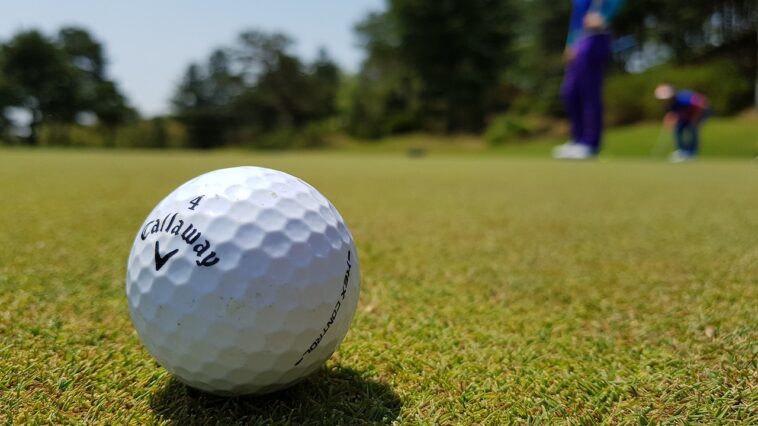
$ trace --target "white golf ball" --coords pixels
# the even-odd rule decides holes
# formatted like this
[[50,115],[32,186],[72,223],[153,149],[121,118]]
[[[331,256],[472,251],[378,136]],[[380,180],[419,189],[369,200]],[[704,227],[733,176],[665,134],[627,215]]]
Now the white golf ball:
[[261,394],[287,387],[317,370],[331,355],[345,336],[355,312],[359,293],[359,263],[353,239],[341,216],[330,202],[314,188],[297,178],[282,172],[258,167],[239,167],[214,171],[195,178],[177,188],[154,208],[138,231],[128,261],[126,289],[131,319],[144,345],[163,367],[187,385],[220,395]]

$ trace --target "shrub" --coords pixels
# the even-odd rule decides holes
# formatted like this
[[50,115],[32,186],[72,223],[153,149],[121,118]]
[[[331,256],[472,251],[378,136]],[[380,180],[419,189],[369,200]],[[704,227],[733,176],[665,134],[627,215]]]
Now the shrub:
[[273,150],[282,150],[304,148],[315,148],[322,147],[326,145],[329,134],[333,133],[338,126],[337,120],[332,119],[318,121],[312,122],[301,128],[287,127],[283,127],[267,132],[260,132],[253,128],[242,129],[240,133],[240,139],[246,141],[243,146],[254,149]]
[[96,128],[84,126],[52,123],[44,125],[39,128],[38,143],[41,146],[66,146],[89,147],[94,147],[103,145],[103,138]]
[[183,126],[175,120],[164,118],[152,118],[154,119],[136,121],[114,128],[109,128],[101,126],[85,126],[73,124],[47,124],[40,127],[38,142],[40,146],[107,147],[134,148],[174,148],[185,147],[187,143],[186,133]]
[[184,134],[183,127],[178,122],[163,118],[155,118],[148,120],[143,120],[121,127],[114,131],[105,131],[105,139],[112,139],[111,144],[118,147],[141,148],[157,148],[180,147],[186,146],[187,140]]
[[484,137],[488,144],[495,146],[520,140],[532,136],[543,135],[551,130],[551,123],[549,118],[543,116],[533,115],[519,115],[507,113],[495,116],[491,121],[485,131]]

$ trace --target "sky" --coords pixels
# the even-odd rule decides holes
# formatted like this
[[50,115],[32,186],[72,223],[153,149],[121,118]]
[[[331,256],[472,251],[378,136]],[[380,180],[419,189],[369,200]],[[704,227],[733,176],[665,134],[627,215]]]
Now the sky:
[[357,70],[363,55],[356,42],[352,27],[369,12],[384,10],[384,0],[175,0],[135,0],[119,2],[96,0],[36,0],[4,2],[0,16],[0,41],[5,41],[21,30],[38,29],[49,35],[54,34],[60,27],[74,25],[85,28],[104,44],[109,62],[109,75],[115,79],[132,104],[144,115],[151,116],[168,112],[170,98],[188,64],[193,61],[203,61],[214,48],[232,44],[239,33],[247,29],[284,32],[295,40],[294,52],[307,60],[314,58],[320,46],[326,47],[332,57],[344,69],[351,71]]

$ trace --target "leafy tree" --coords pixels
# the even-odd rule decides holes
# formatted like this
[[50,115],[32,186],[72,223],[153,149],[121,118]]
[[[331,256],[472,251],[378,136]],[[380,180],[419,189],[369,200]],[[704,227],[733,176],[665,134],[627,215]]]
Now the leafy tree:
[[[106,62],[101,45],[84,30],[75,28],[63,28],[55,39],[51,39],[36,31],[25,31],[17,34],[0,48],[0,110],[6,111],[10,108],[18,108],[28,111],[31,117],[28,140],[29,144],[36,144],[39,126],[46,122],[59,124],[74,123],[79,115],[84,112],[94,113],[102,124],[109,128],[122,123],[136,115],[135,111],[128,106],[125,98],[105,73]],[[7,126],[13,123],[4,113],[2,123]]]
[[2,47],[2,59],[0,69],[11,102],[4,107],[12,106],[28,110],[31,116],[29,140],[29,144],[36,144],[39,125],[45,120],[57,122],[73,122],[77,109],[71,107],[77,105],[79,85],[75,71],[57,46],[37,31],[26,31],[18,34]]
[[[8,131],[12,124],[11,120],[7,115],[6,108],[13,103],[14,97],[11,88],[5,80],[4,76],[0,73],[0,140],[7,135]],[[2,67],[2,57],[0,57],[0,67]]]
[[[188,68],[174,98],[175,110],[178,116],[188,127],[189,137],[193,147],[208,148],[247,139],[260,146],[279,146],[288,144],[283,139],[293,139],[310,124],[333,115],[335,111],[335,100],[339,82],[339,70],[325,51],[321,51],[314,64],[307,64],[289,52],[293,41],[283,34],[268,34],[257,31],[248,31],[241,34],[235,47],[213,52],[204,65],[193,64]],[[274,138],[268,137],[278,132],[276,143],[270,143]]]
[[308,85],[303,66],[300,60],[287,52],[293,42],[288,37],[281,34],[268,35],[257,31],[242,33],[240,37],[239,57],[248,80],[252,82],[250,89],[246,92],[238,106],[238,110],[262,130],[267,131],[280,127],[300,127],[308,117],[307,103]]
[[347,88],[346,125],[349,132],[354,135],[367,138],[375,138],[393,133],[412,130],[419,127],[420,82],[404,59],[400,49],[400,40],[396,22],[389,13],[371,13],[362,21],[357,24],[355,28],[360,44],[366,52],[366,59],[363,63],[360,72],[354,80],[350,80]]
[[126,99],[119,90],[115,82],[109,79],[106,74],[106,68],[107,62],[102,45],[97,41],[85,30],[73,27],[64,27],[58,32],[57,43],[77,72],[79,85],[79,109],[92,112],[96,115],[99,121],[110,133],[109,138],[112,142],[115,127],[136,118],[136,111],[129,106]]
[[[247,87],[234,106],[237,115],[245,125],[246,134],[260,147],[283,147],[287,145],[314,144],[313,132],[306,136],[309,126],[333,115],[336,110],[336,95],[339,84],[339,70],[323,48],[314,63],[307,64],[289,52],[293,41],[283,34],[267,34],[256,31],[248,31],[240,36],[237,48],[238,56]],[[304,144],[300,139],[308,139]]]
[[[228,102],[218,70],[214,73],[206,70],[195,64],[191,64],[188,68],[175,96],[173,102],[179,118],[187,126],[190,146],[196,148],[209,148],[225,144],[229,125]],[[226,53],[214,52],[217,61]]]
[[475,2],[460,0],[389,0],[390,12],[396,22],[402,57],[421,82],[421,109],[422,123],[426,128],[448,132],[455,131],[479,131],[484,124],[485,116],[497,108],[497,88],[502,72],[511,62],[511,45],[514,39],[514,28],[517,21],[516,10],[512,2],[505,0],[480,0]]
[[491,0],[468,2],[460,0],[388,0],[388,12],[371,14],[355,28],[367,55],[356,83],[352,105],[354,109],[349,115],[348,123],[352,133],[364,136],[378,136],[390,132],[421,128],[440,132],[480,131],[489,114],[504,106],[500,93],[502,72],[512,63],[517,11],[512,2]]
[[519,18],[515,24],[518,37],[514,45],[514,63],[506,70],[502,77],[510,87],[512,96],[511,105],[515,113],[536,113],[542,115],[563,115],[563,106],[559,94],[565,66],[562,56],[565,47],[569,17],[571,10],[571,1],[537,0],[519,2]]
[[336,106],[335,97],[340,85],[340,70],[324,48],[321,48],[314,63],[310,65],[309,72],[313,94],[311,98],[312,106],[309,107],[315,118],[324,118],[332,116],[336,113]]
[[67,55],[73,66],[94,80],[104,80],[106,63],[102,45],[97,41],[84,29],[73,27],[65,27],[58,31],[57,41],[62,51]]
[[754,34],[758,29],[758,9],[754,0],[716,0],[705,2],[696,2],[685,0],[639,0],[626,2],[616,22],[616,28],[621,33],[635,35],[641,43],[646,40],[656,40],[671,47],[675,58],[680,61],[692,60],[716,46],[742,38],[746,34]]

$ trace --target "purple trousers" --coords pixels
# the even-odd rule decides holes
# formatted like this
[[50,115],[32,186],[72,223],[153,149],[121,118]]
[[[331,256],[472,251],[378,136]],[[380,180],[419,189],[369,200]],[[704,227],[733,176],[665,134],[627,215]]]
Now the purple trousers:
[[572,141],[589,146],[594,154],[599,152],[603,126],[603,114],[602,91],[605,67],[610,55],[611,36],[607,32],[585,36],[575,44],[575,57],[567,66],[561,93],[571,125],[571,133]]

